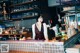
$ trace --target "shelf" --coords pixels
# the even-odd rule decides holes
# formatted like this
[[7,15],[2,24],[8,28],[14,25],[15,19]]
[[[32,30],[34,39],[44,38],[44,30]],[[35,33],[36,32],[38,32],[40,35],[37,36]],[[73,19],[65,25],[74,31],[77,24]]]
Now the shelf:
[[74,10],[70,11],[63,11],[61,12],[73,14],[76,13],[80,13],[80,11],[74,11],[76,10],[72,11]]
[[[8,16],[10,15],[10,17],[12,17],[11,19],[8,19],[10,20],[13,21],[14,20],[28,19],[31,18],[31,19],[35,17],[37,17],[35,14],[34,16],[29,16],[27,15],[27,17],[24,17],[25,16],[25,14],[29,13],[31,15],[31,13],[35,13],[36,12],[39,13],[39,11],[40,9],[37,7],[36,1],[38,3],[38,1],[36,0],[25,1],[25,0],[24,1],[23,2],[20,2],[19,0],[17,2],[12,1],[13,2],[13,4],[9,5],[11,12],[6,14]],[[3,13],[0,13],[0,16],[4,17]],[[21,17],[14,17],[18,15],[19,16],[20,15]],[[8,21],[8,20],[5,20],[3,19],[3,21]],[[34,5],[35,3],[36,5]],[[2,11],[2,8],[1,8]],[[31,4],[29,5],[29,4]],[[18,2],[19,1],[19,2]],[[25,1],[25,2],[24,1]],[[15,4],[14,3],[15,3]],[[25,5],[25,6],[24,6]],[[24,15],[24,16],[23,15]]]
[[31,19],[33,19],[39,16],[36,16],[38,15],[34,16],[28,16],[21,18],[23,17],[19,18],[13,18],[6,20],[0,20],[1,21],[5,22],[3,23],[10,22],[11,22],[19,20]]
[[[22,10],[14,12],[11,12],[11,14],[20,13],[21,12],[25,12],[34,10],[34,8],[29,8],[31,9]],[[3,15],[1,12],[0,15]]]
[[80,2],[76,1],[75,2],[73,1],[70,1],[66,2],[60,2],[64,5],[71,5],[69,6],[73,5],[77,5],[80,4]]
[[11,14],[13,14],[23,12],[34,10],[34,8],[29,8],[31,9],[22,10],[14,12],[11,12]]
[[15,21],[13,20],[19,20],[24,19],[22,20],[27,19],[33,18],[38,16],[37,15],[35,16],[28,16],[21,18],[12,18],[11,20]]
[[70,0],[71,1],[65,0],[60,0],[62,1],[57,1],[57,3],[60,3],[62,7],[67,6],[71,6],[80,5],[80,1],[78,0],[79,1],[75,0],[76,1]]
[[10,7],[16,6],[20,6],[21,5],[33,3],[35,1],[29,1],[27,2],[16,4],[11,5]]

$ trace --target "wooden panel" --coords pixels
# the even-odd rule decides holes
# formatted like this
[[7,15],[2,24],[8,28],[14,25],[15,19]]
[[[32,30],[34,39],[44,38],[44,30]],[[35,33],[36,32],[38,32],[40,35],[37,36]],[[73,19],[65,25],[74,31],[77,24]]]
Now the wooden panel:
[[20,51],[10,50],[9,53],[40,53],[38,52],[28,52]]

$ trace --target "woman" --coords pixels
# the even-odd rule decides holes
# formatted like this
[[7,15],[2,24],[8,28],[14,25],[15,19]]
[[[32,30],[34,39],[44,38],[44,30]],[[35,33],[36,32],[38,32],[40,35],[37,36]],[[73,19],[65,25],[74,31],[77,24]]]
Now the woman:
[[32,25],[32,29],[33,37],[31,37],[35,40],[48,40],[47,29],[47,27],[45,23],[41,23],[43,22],[43,19],[41,15],[38,19],[38,21],[36,23]]

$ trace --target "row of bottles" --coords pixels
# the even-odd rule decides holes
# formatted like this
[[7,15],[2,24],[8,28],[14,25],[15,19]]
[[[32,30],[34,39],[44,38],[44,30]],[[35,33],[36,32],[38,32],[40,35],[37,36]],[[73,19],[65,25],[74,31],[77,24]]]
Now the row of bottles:
[[15,12],[27,10],[32,9],[38,8],[38,5],[34,4],[36,5],[29,4],[25,5],[16,6],[10,10],[12,11],[10,12]]
[[[32,3],[29,3],[30,4],[18,5],[18,6],[15,6],[11,9],[11,13],[14,13],[14,14],[11,14],[11,18],[25,18],[25,17],[38,16],[38,12],[33,12],[35,9],[38,8],[38,5]],[[20,3],[25,3],[25,2],[36,1],[36,0],[17,0],[15,1],[15,0],[12,0],[13,4],[20,4]],[[16,14],[15,14],[16,13]]]
[[34,1],[32,0],[12,0],[11,2],[14,4],[18,4],[27,2]]
[[[22,18],[32,16],[37,16],[38,14],[39,13],[35,10],[38,9],[39,6],[37,4],[36,5],[34,1],[35,1],[37,0],[8,0],[12,3],[8,6],[10,7],[9,10],[5,10],[10,12],[6,13],[8,14],[4,14],[7,16],[3,16],[3,13],[1,12],[3,12],[1,8],[0,12],[1,10],[0,15],[1,13],[0,17],[0,20],[4,20],[4,19],[7,20],[11,19],[12,18]],[[29,2],[30,2],[31,1],[31,3],[26,3]],[[18,5],[15,5],[16,4]],[[20,5],[19,6],[19,4],[20,4]],[[7,6],[6,5],[6,7],[7,7]],[[5,19],[5,18],[6,18],[7,19]]]
[[26,10],[34,8],[34,5],[28,4],[26,5],[14,6],[16,7],[12,8],[12,12],[16,12]]
[[15,14],[11,17],[14,18],[21,18],[33,16],[38,16],[38,13],[36,12],[27,12],[29,13],[24,13],[16,14],[15,16]]

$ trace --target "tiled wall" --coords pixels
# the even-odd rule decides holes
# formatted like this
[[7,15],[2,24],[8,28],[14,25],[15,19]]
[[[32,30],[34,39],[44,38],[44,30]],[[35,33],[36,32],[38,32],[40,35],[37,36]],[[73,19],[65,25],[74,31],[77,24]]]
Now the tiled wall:
[[19,41],[4,41],[6,42],[2,41],[1,40],[0,44],[9,44],[9,50],[20,51],[30,52],[34,52],[47,53],[64,53],[64,46],[62,42],[53,42],[55,43],[51,42],[34,42],[33,40],[33,42]]

